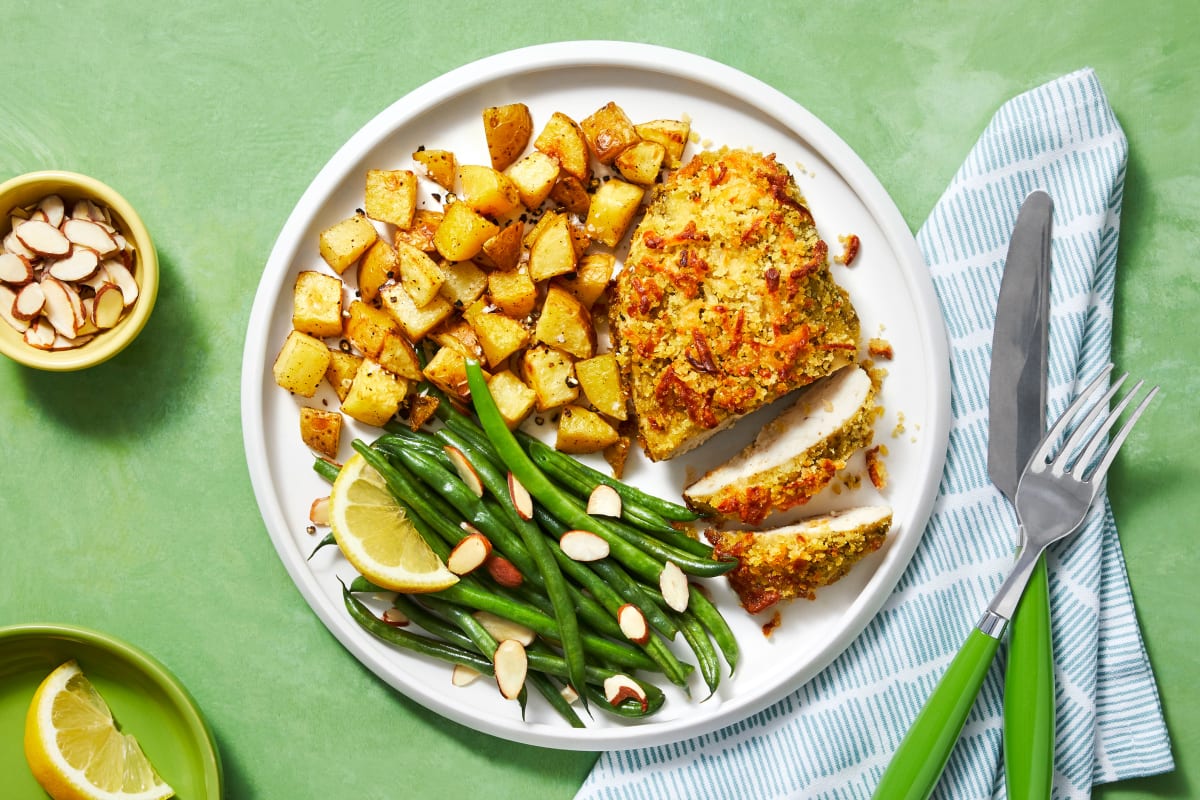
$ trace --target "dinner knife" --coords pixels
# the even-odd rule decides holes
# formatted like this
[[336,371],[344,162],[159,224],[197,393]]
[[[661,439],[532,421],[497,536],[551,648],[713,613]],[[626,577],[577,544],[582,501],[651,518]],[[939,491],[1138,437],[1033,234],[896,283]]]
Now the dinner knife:
[[[992,482],[1013,503],[1020,475],[1045,432],[1047,380],[1052,213],[1053,201],[1045,192],[1035,191],[1026,198],[1018,215],[1009,246],[997,304],[990,371],[988,469]],[[1005,682],[1003,750],[1007,796],[1012,800],[1048,800],[1053,779],[1054,717],[1054,669],[1047,576],[1044,559],[1039,562],[1009,628],[1009,648]]]

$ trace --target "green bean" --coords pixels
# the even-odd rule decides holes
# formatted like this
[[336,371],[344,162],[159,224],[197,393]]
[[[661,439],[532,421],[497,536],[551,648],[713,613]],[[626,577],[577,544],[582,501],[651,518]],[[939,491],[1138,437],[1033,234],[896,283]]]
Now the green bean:
[[313,469],[322,477],[331,483],[335,480],[340,471],[340,467],[328,460],[323,458],[318,458],[314,460]]
[[332,532],[328,532],[320,541],[309,555],[307,560],[311,560],[316,554],[319,551],[325,547],[331,545],[336,545],[336,539]]
[[[393,604],[396,609],[402,613],[412,622],[423,628],[429,633],[468,650],[477,649],[474,642],[459,629],[438,617],[416,601],[410,596],[401,594],[394,599]],[[352,583],[351,590],[355,589]]]
[[720,612],[697,586],[689,584],[689,609],[708,632],[721,650],[729,667],[730,675],[734,673],[739,657],[739,647],[732,631]]
[[558,687],[549,677],[539,672],[528,672],[526,679],[527,683],[532,685],[547,701],[552,708],[573,728],[582,728],[587,727],[563,695]]

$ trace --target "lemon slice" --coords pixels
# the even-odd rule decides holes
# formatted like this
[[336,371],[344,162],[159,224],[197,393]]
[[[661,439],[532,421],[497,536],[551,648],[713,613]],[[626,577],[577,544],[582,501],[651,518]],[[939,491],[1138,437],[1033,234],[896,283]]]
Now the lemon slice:
[[63,664],[49,674],[36,691],[27,714],[24,743],[26,757],[37,781],[56,800],[160,800],[174,796],[174,792],[156,772],[133,736],[119,731],[108,706],[73,659]]
[[392,496],[382,476],[357,453],[345,463],[334,483],[330,498],[330,521],[334,536],[343,554],[360,573],[374,584],[389,590],[408,593],[436,592],[452,585],[459,580],[429,547]]

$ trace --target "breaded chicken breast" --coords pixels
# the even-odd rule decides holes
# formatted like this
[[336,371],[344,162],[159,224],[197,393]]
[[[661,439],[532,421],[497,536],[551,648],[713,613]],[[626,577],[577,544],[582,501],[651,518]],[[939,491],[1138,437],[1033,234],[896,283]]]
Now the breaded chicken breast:
[[827,244],[821,239],[791,175],[774,157],[743,150],[702,152],[655,189],[646,214],[632,236],[630,252],[618,277],[609,312],[614,348],[630,388],[641,443],[651,460],[664,460],[690,450],[741,417],[854,361],[860,332],[857,315],[846,292],[835,284],[829,269]]

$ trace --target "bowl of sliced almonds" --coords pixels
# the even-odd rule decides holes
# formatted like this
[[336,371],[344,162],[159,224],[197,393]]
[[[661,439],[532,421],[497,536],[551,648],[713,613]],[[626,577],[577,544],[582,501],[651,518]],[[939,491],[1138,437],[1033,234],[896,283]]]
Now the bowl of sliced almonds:
[[120,194],[94,178],[72,172],[45,171],[25,174],[0,184],[0,352],[27,366],[50,371],[80,370],[104,362],[121,351],[141,332],[153,308],[158,288],[158,264],[153,242],[139,216]]

